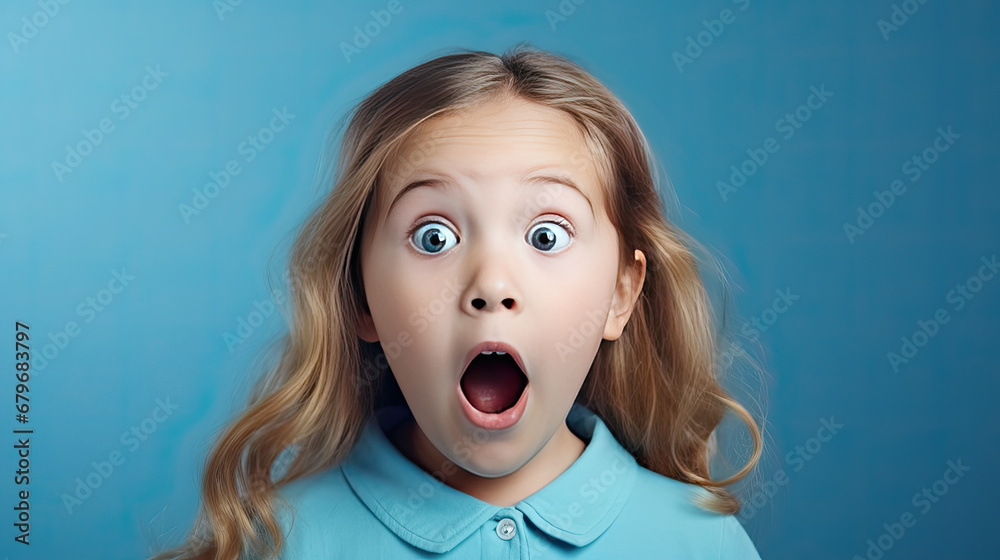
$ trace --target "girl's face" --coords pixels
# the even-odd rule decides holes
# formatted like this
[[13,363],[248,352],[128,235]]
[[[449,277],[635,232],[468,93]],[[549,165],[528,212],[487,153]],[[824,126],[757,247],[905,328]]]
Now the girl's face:
[[[360,337],[368,342],[380,341],[387,360],[416,421],[413,456],[446,459],[476,477],[499,478],[528,466],[541,473],[544,464],[583,448],[564,423],[602,341],[619,338],[643,283],[645,260],[637,250],[637,266],[618,282],[618,236],[605,211],[598,173],[580,128],[561,111],[518,99],[491,103],[425,123],[404,145],[386,172],[378,206],[364,222],[361,259],[362,276],[370,312],[359,319]],[[503,413],[473,413],[461,380],[478,343],[503,342],[518,354],[527,382],[518,405]],[[422,464],[427,471],[448,470],[443,464]]]

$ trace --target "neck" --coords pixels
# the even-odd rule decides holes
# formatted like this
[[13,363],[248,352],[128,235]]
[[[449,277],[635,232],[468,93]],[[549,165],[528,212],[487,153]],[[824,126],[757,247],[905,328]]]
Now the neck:
[[442,482],[453,488],[487,503],[502,507],[512,506],[533,494],[554,480],[571,465],[584,451],[586,444],[563,423],[549,441],[529,462],[513,473],[495,478],[481,477],[465,470],[448,459],[429,441],[411,416],[388,435],[391,442],[412,462],[427,472],[443,478]]

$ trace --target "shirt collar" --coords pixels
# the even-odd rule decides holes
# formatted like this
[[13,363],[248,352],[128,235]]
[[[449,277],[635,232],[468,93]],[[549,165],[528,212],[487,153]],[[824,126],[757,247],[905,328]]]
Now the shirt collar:
[[[360,499],[385,526],[411,545],[436,554],[451,550],[504,508],[487,503],[444,484],[403,456],[388,439],[385,434],[411,414],[406,406],[390,406],[378,410],[366,423],[362,436],[341,467],[346,479]],[[579,403],[575,403],[567,417],[567,426],[588,445],[582,454],[568,469],[542,489],[513,506],[531,520],[533,524],[550,536],[578,547],[591,543],[610,526],[624,507],[631,493],[638,467],[634,459],[617,441],[599,417]]]

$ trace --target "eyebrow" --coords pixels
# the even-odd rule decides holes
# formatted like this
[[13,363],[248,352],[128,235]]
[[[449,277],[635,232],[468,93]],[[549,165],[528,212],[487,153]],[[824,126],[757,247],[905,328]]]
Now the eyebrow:
[[[558,173],[554,174],[533,175],[522,178],[521,183],[526,185],[533,184],[554,183],[563,185],[576,191],[587,201],[592,217],[596,218],[592,202],[582,190],[568,175]],[[386,212],[386,216],[390,215],[393,207],[407,192],[421,187],[440,188],[446,188],[456,185],[455,180],[444,174],[438,174],[441,176],[410,182],[397,194]]]

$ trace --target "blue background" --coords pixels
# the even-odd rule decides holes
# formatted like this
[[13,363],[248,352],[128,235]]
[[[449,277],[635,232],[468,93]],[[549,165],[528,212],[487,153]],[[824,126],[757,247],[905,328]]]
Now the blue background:
[[[0,123],[0,345],[4,372],[13,369],[14,321],[30,323],[36,356],[49,344],[47,362],[33,369],[29,425],[15,424],[13,375],[0,385],[0,558],[137,558],[183,537],[197,508],[199,472],[210,443],[247,397],[254,358],[286,322],[276,310],[231,349],[225,338],[269,299],[266,271],[277,277],[295,228],[323,193],[319,169],[328,133],[345,112],[375,87],[409,67],[459,47],[499,52],[521,40],[569,55],[604,82],[631,108],[675,187],[679,209],[670,217],[720,256],[735,283],[741,322],[757,317],[771,323],[745,345],[766,363],[765,387],[753,388],[767,410],[768,450],[755,476],[758,507],[740,517],[764,558],[860,558],[881,535],[886,558],[988,558],[998,496],[997,340],[1000,329],[1000,278],[970,285],[981,290],[960,309],[947,296],[1000,250],[998,69],[997,5],[987,2],[895,2],[916,12],[885,37],[876,22],[891,19],[894,2],[603,2],[563,3],[564,19],[549,21],[560,2],[401,2],[403,9],[349,60],[341,50],[388,2],[245,2],[222,14],[207,2],[71,2],[47,19],[37,1],[4,2],[0,8]],[[13,543],[14,428],[31,427],[31,548]],[[242,171],[187,223],[178,210],[234,158]],[[887,358],[940,308],[950,317],[908,362],[894,369]],[[779,146],[743,185],[723,199],[717,185],[772,136]],[[77,166],[58,177],[52,166],[105,118],[115,126]],[[863,233],[850,239],[844,230],[898,178],[907,188]],[[960,135],[915,182],[902,167],[933,144],[939,127]],[[239,144],[269,124],[274,109],[295,115],[250,163]],[[122,461],[82,503],[67,508],[62,498],[117,452]],[[970,468],[927,510],[912,501],[958,461]],[[690,61],[679,64],[675,58],[726,8],[734,17]],[[114,101],[143,83],[148,67],[167,73],[126,116]],[[796,109],[810,117],[787,139],[774,126]],[[813,86],[833,93],[818,109],[802,110]],[[898,538],[882,535],[907,512],[917,521]],[[784,312],[771,314],[778,289],[799,297]],[[118,294],[101,293],[121,270],[134,277]],[[28,39],[10,42],[33,17],[45,23]],[[121,436],[135,425],[147,439],[126,445]],[[834,436],[821,430],[823,420],[843,425]],[[59,335],[70,320],[79,326],[75,336]],[[87,298],[100,298],[100,311],[86,312]]]

